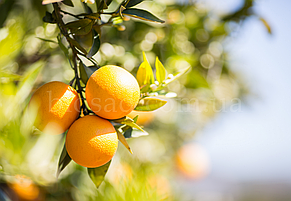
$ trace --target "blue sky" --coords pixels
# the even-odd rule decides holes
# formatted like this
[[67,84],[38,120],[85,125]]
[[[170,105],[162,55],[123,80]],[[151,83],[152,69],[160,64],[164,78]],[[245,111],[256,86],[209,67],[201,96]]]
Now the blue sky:
[[[291,16],[291,1],[275,0],[261,0],[256,2],[256,11],[268,21],[271,26],[273,31],[273,35],[269,35],[260,21],[254,18],[250,19],[244,25],[240,32],[234,39],[228,48],[231,52],[233,69],[242,75],[247,84],[255,95],[250,97],[250,106],[242,106],[242,111],[234,113],[222,113],[201,132],[197,139],[206,149],[209,153],[212,165],[211,177],[222,178],[225,180],[246,181],[286,181],[291,182],[291,80],[291,28],[290,24]],[[236,7],[242,2],[238,0],[217,1],[208,0],[218,12],[223,12]]]

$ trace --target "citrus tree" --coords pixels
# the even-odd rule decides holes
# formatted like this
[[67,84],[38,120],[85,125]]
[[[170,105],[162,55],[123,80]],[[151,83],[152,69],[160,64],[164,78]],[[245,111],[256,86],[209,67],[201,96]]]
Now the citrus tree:
[[[184,153],[187,147],[177,152],[184,143],[193,137],[196,131],[203,127],[226,104],[235,104],[247,91],[239,77],[229,68],[228,53],[224,46],[225,41],[238,31],[245,19],[252,17],[261,20],[270,33],[270,28],[265,20],[252,11],[253,1],[247,0],[240,9],[224,17],[213,15],[203,4],[189,2],[184,4],[159,1],[151,2],[140,0],[114,1],[98,0],[85,2],[66,0],[27,1],[5,0],[0,3],[0,52],[1,96],[0,113],[3,118],[0,124],[1,136],[1,180],[8,182],[14,191],[28,199],[27,194],[22,195],[23,191],[31,192],[31,200],[39,199],[40,192],[45,192],[47,199],[61,199],[69,195],[69,200],[127,200],[170,199],[172,172],[175,168],[175,163],[185,169],[185,163],[180,156],[173,160],[177,154]],[[130,153],[143,150],[138,159],[127,155],[120,150],[116,152],[119,140]],[[120,165],[113,166],[114,179],[104,177],[114,157],[120,161]],[[104,179],[101,191],[92,193],[86,178],[90,178],[98,188]],[[175,106],[169,110],[150,112],[171,104]],[[50,176],[57,165],[58,182]],[[29,175],[34,182],[21,176],[14,177],[15,173]],[[59,190],[52,190],[55,183],[59,183]],[[141,138],[135,138],[149,134],[151,135]],[[82,193],[74,189],[82,188]],[[74,166],[72,160],[79,164]],[[36,182],[39,187],[31,185]],[[131,143],[136,149],[130,148]],[[47,154],[52,157],[46,159]],[[52,136],[43,133],[58,135]],[[129,138],[134,138],[128,143]]]

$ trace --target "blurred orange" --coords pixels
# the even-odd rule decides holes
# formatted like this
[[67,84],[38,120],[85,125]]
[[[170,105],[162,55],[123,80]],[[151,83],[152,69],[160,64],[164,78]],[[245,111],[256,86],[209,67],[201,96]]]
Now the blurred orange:
[[138,114],[138,119],[136,123],[140,125],[147,125],[153,121],[154,117],[154,112],[138,111],[134,111],[134,110],[126,116],[129,116],[127,117],[133,118],[137,116]]
[[17,195],[18,195],[19,199],[19,200],[23,200],[27,201],[36,200],[39,196],[40,192],[39,188],[35,185],[31,179],[23,175],[17,175],[15,176],[15,180],[14,182],[10,184],[11,190],[12,188]]
[[203,147],[198,144],[194,143],[188,143],[190,144],[183,145],[178,151],[176,157],[176,162],[178,170],[187,177],[193,179],[201,179],[207,176],[209,172],[210,166],[209,157],[207,153]]

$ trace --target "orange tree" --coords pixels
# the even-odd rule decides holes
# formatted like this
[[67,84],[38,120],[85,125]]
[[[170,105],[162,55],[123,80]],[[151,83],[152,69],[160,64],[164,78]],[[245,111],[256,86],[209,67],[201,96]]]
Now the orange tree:
[[[184,4],[156,1],[152,8],[154,12],[166,19],[168,23],[161,25],[162,21],[148,12],[137,8],[142,6],[143,1],[136,0],[126,1],[90,1],[81,4],[77,1],[64,0],[56,2],[49,1],[43,1],[47,6],[41,5],[42,0],[23,1],[19,0],[3,0],[0,4],[0,24],[1,30],[0,53],[0,113],[2,118],[0,122],[1,153],[0,164],[1,176],[10,172],[21,163],[16,159],[27,157],[29,148],[37,146],[36,139],[45,137],[36,130],[31,131],[24,110],[24,104],[28,98],[35,80],[38,85],[43,81],[58,80],[64,80],[76,90],[80,101],[80,109],[73,121],[72,130],[68,133],[79,133],[83,125],[85,130],[91,127],[82,122],[81,128],[78,124],[84,117],[96,115],[94,111],[87,102],[86,85],[92,74],[106,65],[115,65],[124,67],[135,75],[140,88],[140,95],[135,111],[149,111],[160,107],[166,103],[153,97],[173,97],[175,94],[163,89],[169,84],[169,88],[184,98],[194,97],[204,109],[193,119],[188,115],[179,116],[176,122],[170,121],[171,115],[164,116],[157,121],[153,121],[149,126],[153,134],[146,138],[133,140],[132,142],[146,141],[152,137],[159,138],[167,152],[166,168],[170,167],[170,158],[183,143],[192,137],[194,133],[206,123],[205,119],[209,119],[214,114],[211,101],[218,107],[223,103],[224,94],[219,93],[227,90],[232,92],[228,98],[237,97],[244,93],[244,88],[235,74],[230,69],[227,61],[228,53],[223,47],[223,43],[238,30],[240,24],[250,17],[258,17],[252,10],[253,0],[246,0],[241,8],[225,17],[215,16],[198,3],[190,3]],[[127,117],[116,119],[107,118],[115,128],[114,132],[107,128],[110,134],[115,132],[122,143],[131,151],[125,138],[134,137],[147,134],[144,130],[136,124],[139,117],[128,115],[132,118]],[[89,175],[97,186],[101,184],[110,162],[98,168],[88,168]],[[63,146],[63,150],[59,159],[58,174],[75,158],[67,153],[66,146]],[[139,163],[133,163],[129,157],[124,157],[123,161],[129,162],[140,173],[148,171],[139,167],[149,167],[149,161],[140,157]],[[117,192],[107,181],[104,186],[104,200],[108,200],[107,196],[108,192]],[[130,179],[130,168],[123,163],[120,167]],[[76,165],[77,170],[72,173],[71,178],[78,177],[81,167]],[[137,185],[140,189],[144,189],[144,180],[137,180],[142,184],[134,183],[127,186]],[[175,74],[167,74],[159,59],[164,62],[169,72],[179,72]],[[38,76],[40,63],[44,63],[42,77]],[[152,177],[153,188],[157,188],[157,179],[162,177]],[[188,70],[189,73],[174,83],[170,83]],[[39,169],[33,166],[30,171],[38,173]],[[270,30],[268,25],[264,19],[259,17],[266,27]],[[131,191],[136,197],[144,195],[137,192]],[[76,190],[73,184],[65,190]],[[149,63],[155,63],[155,71],[150,67]],[[176,100],[183,105],[188,105],[180,99]],[[158,156],[151,155],[152,158],[160,157],[159,153],[154,153]],[[60,180],[68,184],[69,178]],[[44,173],[50,168],[40,169]],[[72,69],[65,69],[70,63]],[[162,186],[166,187],[167,182],[162,182]],[[43,20],[48,23],[40,22],[45,12]],[[180,72],[181,67],[185,67],[184,71]],[[129,17],[137,19],[128,21]],[[85,12],[80,9],[82,4]],[[141,51],[147,52],[142,56]],[[144,61],[139,65],[142,57]],[[55,30],[56,25],[60,28]],[[192,66],[191,70],[186,67]],[[73,3],[78,6],[73,7]]]
[[[70,7],[74,7],[72,0],[58,1],[60,0],[44,0],[43,4],[53,4],[53,12],[47,12],[42,21],[49,23],[56,23],[59,28],[60,32],[57,37],[59,46],[62,50],[68,59],[74,72],[74,76],[70,82],[70,85],[75,88],[80,98],[80,106],[71,109],[75,111],[80,108],[79,119],[74,122],[68,120],[66,123],[72,124],[67,134],[66,141],[58,165],[58,175],[69,164],[72,159],[79,164],[88,168],[89,175],[94,183],[98,187],[102,181],[117,147],[117,137],[131,153],[131,150],[125,138],[131,136],[135,129],[145,133],[143,129],[135,123],[139,117],[137,116],[132,119],[126,116],[134,109],[141,111],[153,111],[163,106],[167,101],[151,97],[159,93],[170,83],[186,72],[190,67],[174,75],[168,76],[164,67],[157,57],[155,65],[155,76],[145,54],[143,53],[144,60],[137,71],[136,79],[127,71],[119,67],[110,65],[101,67],[93,57],[98,52],[101,43],[100,39],[103,26],[114,26],[121,30],[123,29],[121,24],[128,16],[139,19],[157,23],[163,23],[164,21],[158,18],[146,10],[136,8],[132,8],[144,0],[132,0],[122,1],[113,12],[105,12],[112,1],[99,0],[95,2],[96,8],[94,9],[83,3],[85,13],[74,14],[65,10],[66,6]],[[40,105],[39,112],[45,110],[45,114],[38,112],[37,121],[43,121],[37,125],[56,126],[53,124],[47,124],[53,122],[60,123],[59,113],[63,113],[64,107],[57,108],[59,111],[57,118],[49,118],[56,103],[50,108],[48,107],[53,104],[43,96],[44,101],[40,100]],[[62,93],[57,101],[63,103],[69,107],[72,103],[61,99],[67,100],[65,95],[66,91]],[[55,86],[43,91],[40,87],[32,97],[33,100],[38,95],[38,91],[47,92],[50,90],[53,92],[59,89]],[[76,20],[66,21],[64,20],[64,15],[72,16]],[[97,115],[105,119],[93,118],[92,115]],[[62,132],[69,127],[61,125]],[[87,67],[85,60],[92,64]],[[110,16],[104,20],[103,15]],[[116,131],[112,131],[113,125]],[[72,114],[67,112],[71,118]],[[41,40],[49,41],[46,38]]]

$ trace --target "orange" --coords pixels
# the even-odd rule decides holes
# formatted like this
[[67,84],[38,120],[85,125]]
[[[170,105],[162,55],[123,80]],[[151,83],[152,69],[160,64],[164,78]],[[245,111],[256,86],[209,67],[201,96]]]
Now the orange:
[[152,121],[154,117],[154,112],[150,111],[137,111],[133,110],[132,112],[127,115],[128,117],[132,118],[132,119],[138,115],[138,118],[136,123],[140,125],[146,125],[152,122]]
[[87,115],[75,121],[70,128],[67,134],[66,139],[66,148],[69,155],[75,162],[82,166],[92,168],[101,166],[105,164],[111,160],[115,153],[117,149],[118,145],[118,141],[116,132],[113,126],[109,121],[96,116],[91,115]]
[[190,143],[185,145],[184,145],[178,150],[177,154],[176,163],[177,161],[177,166],[180,172],[187,177],[193,179],[201,179],[207,176],[209,172],[210,166],[209,156],[208,155],[206,151],[201,145],[194,143]]
[[45,84],[36,90],[32,97],[30,101],[30,107],[32,104],[37,107],[37,117],[35,122],[35,126],[40,130],[43,131],[46,129],[53,129],[54,134],[60,134],[66,131],[70,126],[77,118],[79,116],[80,106],[80,102],[78,94],[75,89],[68,85],[62,82],[54,81]]
[[40,192],[39,188],[35,185],[31,179],[23,175],[17,175],[16,177],[15,175],[16,181],[9,185],[13,189],[20,199],[21,200],[36,200],[39,196]]
[[140,91],[138,83],[134,76],[130,73],[124,69],[120,67],[112,65],[107,65],[99,69],[92,74],[87,83],[85,95],[89,106],[94,113],[99,116],[108,119],[118,119],[123,117],[130,113],[134,109],[138,103],[140,96]]

